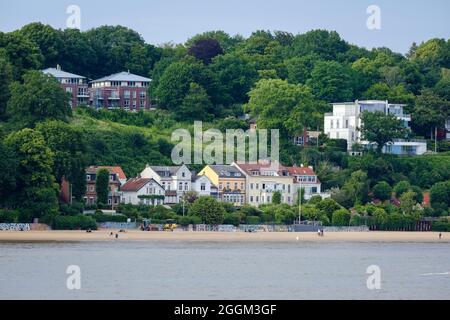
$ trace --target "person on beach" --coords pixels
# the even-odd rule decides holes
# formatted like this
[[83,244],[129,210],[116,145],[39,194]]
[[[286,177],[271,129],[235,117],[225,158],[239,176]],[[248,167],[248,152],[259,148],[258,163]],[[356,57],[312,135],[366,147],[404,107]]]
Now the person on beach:
[[117,232],[115,235],[116,240],[117,238],[118,240],[119,235]]
[[443,238],[442,237],[442,233],[440,231],[439,235],[439,239]]
[[320,238],[321,234],[321,231],[319,227],[318,231],[318,235]]
[[324,231],[322,227],[321,231],[321,235],[323,238],[324,234]]

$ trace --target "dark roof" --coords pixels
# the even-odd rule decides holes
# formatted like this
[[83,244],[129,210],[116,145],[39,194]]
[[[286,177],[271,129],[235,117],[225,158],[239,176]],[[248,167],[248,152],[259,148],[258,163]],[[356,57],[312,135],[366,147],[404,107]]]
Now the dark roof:
[[209,165],[210,168],[220,176],[218,177],[226,177],[241,178],[245,178],[243,174],[236,167],[229,165]]
[[176,172],[182,167],[180,166],[150,166],[151,169],[157,173],[160,172],[169,172],[171,176],[176,174]]
[[126,179],[126,175],[125,174],[120,166],[91,166],[87,168],[86,169],[86,173],[97,173],[98,170],[102,169],[106,169],[111,173],[115,173],[118,177],[120,179]]

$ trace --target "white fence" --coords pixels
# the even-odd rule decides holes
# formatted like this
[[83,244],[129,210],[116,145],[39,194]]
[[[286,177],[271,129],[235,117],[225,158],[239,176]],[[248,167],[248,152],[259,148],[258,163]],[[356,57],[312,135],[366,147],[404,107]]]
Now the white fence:
[[3,231],[30,231],[31,229],[31,225],[28,223],[0,223],[0,230]]

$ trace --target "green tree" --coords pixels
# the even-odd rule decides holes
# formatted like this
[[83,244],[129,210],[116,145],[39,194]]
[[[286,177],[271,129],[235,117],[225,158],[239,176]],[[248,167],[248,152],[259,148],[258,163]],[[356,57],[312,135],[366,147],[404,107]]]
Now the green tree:
[[6,111],[6,107],[10,96],[9,86],[13,78],[13,67],[9,61],[4,49],[0,49],[0,77],[2,80],[0,83],[0,120],[2,120]]
[[332,215],[332,224],[335,226],[348,226],[350,221],[351,216],[348,210],[344,209],[341,209],[334,211]]
[[272,199],[272,203],[275,204],[280,204],[281,202],[281,193],[278,191],[277,191],[273,193]]
[[96,185],[95,185],[97,197],[97,204],[102,204],[104,205],[108,203],[109,183],[110,172],[106,169],[101,169],[97,171],[96,176]]
[[224,105],[229,105],[237,103],[244,103],[248,101],[247,93],[248,93],[256,81],[258,77],[255,64],[249,57],[235,53],[231,53],[229,54],[221,55],[214,58],[210,66],[211,71],[215,74],[220,85],[220,103]]
[[352,196],[354,201],[354,205],[359,204],[364,204],[367,202],[368,198],[369,185],[366,172],[359,170],[352,173],[350,179],[344,184],[343,190],[347,191]]
[[407,131],[402,122],[393,115],[391,114],[385,114],[382,112],[373,112],[363,111],[361,118],[362,124],[360,128],[362,139],[370,142],[376,144],[376,151],[380,154],[384,146],[397,138],[405,137]]
[[402,194],[407,192],[410,190],[411,186],[409,182],[407,181],[400,181],[394,186],[393,190],[397,198],[400,198]]
[[16,155],[19,165],[16,175],[16,186],[15,190],[11,190],[11,199],[14,207],[22,209],[22,220],[29,222],[34,218],[39,218],[43,216],[56,213],[57,207],[57,193],[58,187],[52,174],[53,160],[53,153],[47,145],[41,133],[35,130],[26,128],[12,133],[6,137],[5,143]]
[[85,176],[84,171],[87,164],[85,153],[86,153],[86,146],[83,140],[82,134],[79,130],[64,122],[55,120],[50,120],[45,122],[39,123],[35,129],[41,132],[46,142],[47,146],[51,149],[54,154],[53,174],[60,185],[63,177],[72,184],[72,191],[73,195],[77,200],[81,200],[84,193],[78,190],[85,190]]
[[24,83],[14,82],[11,86],[11,97],[7,105],[7,115],[11,124],[17,128],[29,127],[33,127],[39,122],[49,119],[66,121],[71,114],[71,109],[69,105],[69,96],[61,87],[55,78],[49,75],[45,75],[41,72],[35,71],[29,71],[23,76]]
[[202,218],[203,223],[215,225],[220,224],[223,222],[225,214],[225,210],[221,204],[215,199],[211,197],[201,197],[195,201],[189,208],[189,214],[191,215],[198,216]]
[[447,211],[450,206],[450,181],[447,181],[443,182],[439,182],[433,185],[431,189],[430,190],[430,198],[431,206],[436,210],[443,212]]
[[430,90],[423,90],[419,96],[417,96],[415,106],[412,114],[413,120],[413,130],[423,135],[430,135],[431,138],[434,134],[435,128],[443,128],[446,120],[450,115],[450,101],[445,100]]
[[380,181],[373,187],[372,191],[375,198],[380,200],[382,201],[389,200],[391,199],[392,189],[390,185],[386,182],[384,181]]
[[315,64],[311,74],[311,78],[307,81],[307,85],[311,87],[314,94],[317,97],[328,102],[333,102],[350,101],[353,97],[352,80],[350,74],[350,70],[335,61],[320,61]]
[[414,209],[414,207],[417,203],[415,199],[416,194],[412,191],[407,191],[400,196],[400,207],[403,213],[403,214],[407,214],[409,215],[413,213]]
[[193,82],[190,85],[189,90],[183,100],[181,105],[175,116],[177,120],[184,121],[197,120],[201,121],[210,120],[213,115],[208,112],[212,112],[212,104],[206,91],[203,87]]
[[26,25],[20,29],[20,33],[31,41],[36,44],[39,48],[44,58],[43,65],[44,63],[44,67],[55,67],[58,62],[59,62],[60,52],[63,46],[62,33],[61,31],[53,29],[51,26],[43,24],[39,22],[35,22]]
[[278,79],[264,79],[257,82],[254,89],[249,92],[250,99],[248,103],[245,107],[257,120],[259,128],[273,129],[275,128],[280,130],[280,137],[292,136],[302,131],[303,128],[313,125],[315,123],[314,118],[318,118],[320,114],[317,110],[313,95],[307,86],[290,84],[286,81]]

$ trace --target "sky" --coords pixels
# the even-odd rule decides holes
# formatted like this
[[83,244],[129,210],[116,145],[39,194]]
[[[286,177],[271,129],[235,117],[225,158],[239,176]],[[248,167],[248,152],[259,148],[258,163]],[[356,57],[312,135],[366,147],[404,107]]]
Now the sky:
[[[248,37],[254,30],[280,30],[295,33],[303,33],[313,29],[322,29],[335,30],[348,42],[368,48],[385,46],[397,52],[406,53],[413,42],[419,43],[432,38],[450,38],[450,1],[446,0],[285,0],[154,0],[43,0],[36,1],[21,0],[0,0],[0,31],[7,32],[21,28],[25,24],[38,21],[64,30],[69,16],[66,12],[68,5],[78,5],[81,11],[81,31],[102,25],[121,25],[126,26],[140,33],[147,42],[156,45],[169,42],[182,43],[196,34],[212,30],[222,30],[232,35],[239,34]],[[371,14],[367,12],[367,8],[375,4],[380,10],[380,29],[369,30],[366,23]]]

